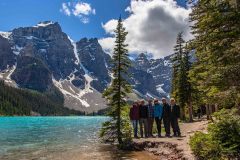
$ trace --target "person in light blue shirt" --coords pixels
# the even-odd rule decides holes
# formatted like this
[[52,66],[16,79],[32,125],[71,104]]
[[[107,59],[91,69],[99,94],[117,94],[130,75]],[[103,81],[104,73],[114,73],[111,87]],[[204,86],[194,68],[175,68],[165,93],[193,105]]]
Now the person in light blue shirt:
[[159,102],[158,99],[154,99],[154,117],[157,127],[158,133],[158,137],[161,137],[161,125],[162,121],[163,107]]

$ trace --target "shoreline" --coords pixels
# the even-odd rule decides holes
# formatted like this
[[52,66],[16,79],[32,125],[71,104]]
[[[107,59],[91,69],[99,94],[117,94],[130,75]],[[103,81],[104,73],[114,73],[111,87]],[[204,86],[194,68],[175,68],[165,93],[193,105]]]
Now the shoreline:
[[140,151],[146,151],[151,154],[153,158],[157,157],[157,159],[161,159],[174,160],[179,159],[188,160],[192,160],[196,159],[191,150],[189,143],[190,138],[194,133],[198,131],[202,131],[205,132],[207,127],[208,121],[204,119],[200,121],[196,121],[192,123],[180,123],[180,126],[182,133],[183,136],[179,137],[175,137],[169,138],[165,137],[159,138],[146,138],[134,139],[133,142],[133,149]]

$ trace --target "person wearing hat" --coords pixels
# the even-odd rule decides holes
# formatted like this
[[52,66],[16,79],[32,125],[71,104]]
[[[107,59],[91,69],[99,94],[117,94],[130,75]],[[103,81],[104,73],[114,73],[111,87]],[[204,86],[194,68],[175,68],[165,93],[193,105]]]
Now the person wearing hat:
[[159,103],[158,99],[154,99],[154,117],[158,132],[158,137],[161,137],[161,128],[162,118],[163,108],[161,104]]
[[166,134],[165,136],[170,138],[171,137],[170,134],[171,134],[170,132],[171,112],[171,108],[167,102],[165,98],[162,98],[163,110],[163,121]]

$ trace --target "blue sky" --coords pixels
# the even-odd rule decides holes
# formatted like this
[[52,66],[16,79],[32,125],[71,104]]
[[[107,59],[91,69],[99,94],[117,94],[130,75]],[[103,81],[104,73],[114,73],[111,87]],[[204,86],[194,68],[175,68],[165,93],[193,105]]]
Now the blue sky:
[[[20,27],[32,26],[36,24],[41,21],[52,20],[50,21],[58,22],[61,26],[63,31],[69,35],[75,41],[79,40],[84,37],[90,38],[95,37],[100,38],[108,38],[110,33],[108,28],[111,28],[111,20],[117,19],[119,17],[120,13],[124,19],[131,19],[131,14],[135,12],[138,14],[138,12],[133,10],[135,5],[142,3],[143,8],[151,5],[155,5],[163,9],[165,4],[164,0],[151,0],[154,2],[149,2],[141,0],[131,4],[131,0],[0,0],[0,31],[9,31],[15,28]],[[72,11],[77,4],[84,4],[84,3],[92,7],[86,12],[81,12],[80,10],[85,8],[79,8],[79,14]],[[180,0],[177,2],[177,6],[173,6],[172,9],[179,7],[183,7],[183,10],[186,10],[185,0]],[[69,10],[71,15],[67,15],[63,10],[63,3]],[[128,7],[133,7],[131,12],[124,10]],[[172,5],[174,1],[172,0],[168,0],[168,5]],[[107,48],[111,46],[104,46],[104,42],[102,42],[103,48]],[[154,52],[153,49],[149,49],[149,52]],[[171,10],[165,11],[171,14]],[[146,12],[146,16],[148,11],[150,12],[149,8]],[[83,24],[83,19],[87,20]],[[137,47],[136,45],[131,48]],[[159,18],[161,22],[161,17],[159,17]],[[145,52],[140,50],[139,52]],[[148,52],[148,49],[145,51]],[[147,37],[145,40],[147,41]],[[159,46],[158,44],[155,45]]]
[[[113,18],[119,17],[120,13],[124,18],[129,14],[123,10],[130,4],[129,0],[87,0],[81,1],[91,4],[91,7],[96,10],[96,14],[88,16],[90,21],[86,24],[82,23],[78,17],[72,16],[67,16],[63,14],[60,10],[62,6],[62,3],[73,2],[75,1],[53,0],[0,0],[0,31],[8,31],[14,28],[18,27],[27,26],[31,26],[36,24],[41,21],[51,20],[59,22],[64,32],[70,35],[74,40],[78,40],[82,37],[102,37],[105,33],[101,26],[101,23],[104,23]],[[78,0],[74,2],[79,2]]]

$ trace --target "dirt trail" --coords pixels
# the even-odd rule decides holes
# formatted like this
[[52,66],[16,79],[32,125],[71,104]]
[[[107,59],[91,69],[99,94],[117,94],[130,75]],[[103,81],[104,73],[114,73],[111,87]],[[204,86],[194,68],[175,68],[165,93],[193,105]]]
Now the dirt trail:
[[207,127],[208,121],[206,120],[201,120],[203,121],[199,121],[191,123],[180,123],[180,128],[182,133],[182,137],[177,138],[179,137],[165,138],[167,137],[159,138],[148,138],[134,139],[134,142],[137,147],[140,151],[142,149],[152,153],[153,154],[159,158],[156,159],[167,160],[171,160],[182,159],[193,160],[195,159],[192,153],[189,144],[190,135],[191,136],[197,131],[201,131],[205,132]]

